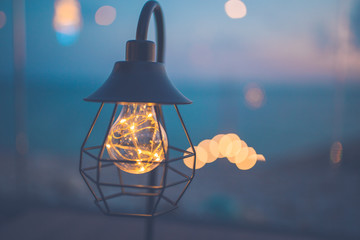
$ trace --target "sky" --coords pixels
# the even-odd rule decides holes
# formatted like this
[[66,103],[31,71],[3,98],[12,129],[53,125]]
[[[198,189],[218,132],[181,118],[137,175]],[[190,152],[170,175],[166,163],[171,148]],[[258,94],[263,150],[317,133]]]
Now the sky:
[[[360,81],[360,27],[360,5],[359,0],[316,0],[312,1],[278,0],[265,1],[261,0],[243,0],[247,8],[247,15],[240,19],[230,19],[225,12],[224,5],[228,0],[193,0],[171,1],[159,0],[164,12],[166,32],[166,66],[169,76],[177,81],[192,81],[196,78],[200,81],[240,81],[285,82],[289,83],[308,82],[327,82],[336,80],[343,72],[350,81]],[[26,4],[27,61],[26,72],[28,79],[52,79],[48,81],[86,81],[103,82],[111,72],[114,62],[124,60],[126,40],[134,39],[138,17],[145,0],[106,0],[100,1],[80,0],[82,25],[75,42],[69,46],[61,45],[57,39],[53,24],[54,12],[54,1],[46,0],[36,0]],[[12,16],[11,12],[12,0],[1,0],[0,10],[6,14],[6,23],[0,30],[0,76],[9,76],[12,72]],[[95,21],[95,12],[105,4],[116,8],[116,17],[113,23],[107,26],[98,25]],[[154,28],[151,26],[149,38],[154,39]]]

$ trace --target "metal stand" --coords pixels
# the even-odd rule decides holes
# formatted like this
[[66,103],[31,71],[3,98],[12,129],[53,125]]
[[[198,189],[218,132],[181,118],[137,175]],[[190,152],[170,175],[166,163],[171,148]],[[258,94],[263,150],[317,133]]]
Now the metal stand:
[[[144,221],[146,221],[145,226],[145,240],[152,240],[153,238],[153,232],[154,218],[149,218]],[[150,186],[156,184],[156,169],[155,169],[150,173],[148,183]],[[151,214],[152,212],[153,207],[154,203],[154,199],[153,197],[149,197],[147,201],[147,208],[148,214]],[[150,194],[151,193],[155,192],[153,190],[149,190]]]
[[13,38],[14,70],[14,87],[15,127],[15,134],[16,140],[15,144],[16,150],[16,187],[19,195],[27,196],[26,180],[27,176],[27,170],[26,157],[28,150],[28,141],[26,131],[26,96],[25,75],[26,53],[26,40],[25,17],[25,0],[19,0],[17,1],[13,1]]
[[[136,40],[147,40],[148,29],[151,17],[154,12],[156,22],[157,40],[157,62],[164,62],[164,46],[165,42],[164,33],[164,24],[162,11],[160,6],[157,2],[153,1],[148,1],[144,6],[141,12],[138,23],[136,36]],[[145,234],[145,240],[153,240],[154,217],[146,219]],[[156,169],[151,172],[149,179],[149,185],[155,185],[156,177]],[[148,199],[148,204],[147,208],[149,214],[152,211],[154,203],[154,198],[150,197]],[[157,109],[159,113],[158,115],[162,118],[160,120],[163,124],[164,128],[166,129],[162,111],[161,106]],[[150,192],[154,192],[151,189]]]

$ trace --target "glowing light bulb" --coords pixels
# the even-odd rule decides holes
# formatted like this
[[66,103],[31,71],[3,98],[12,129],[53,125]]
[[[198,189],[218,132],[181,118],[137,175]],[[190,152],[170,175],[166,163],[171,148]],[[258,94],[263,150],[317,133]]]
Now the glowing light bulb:
[[108,153],[112,160],[125,160],[130,162],[115,162],[114,164],[123,171],[134,174],[142,174],[150,171],[156,168],[165,158],[168,146],[167,134],[161,124],[158,124],[156,117],[154,106],[143,104],[132,103],[124,106],[118,118],[112,126],[108,135],[106,144]]

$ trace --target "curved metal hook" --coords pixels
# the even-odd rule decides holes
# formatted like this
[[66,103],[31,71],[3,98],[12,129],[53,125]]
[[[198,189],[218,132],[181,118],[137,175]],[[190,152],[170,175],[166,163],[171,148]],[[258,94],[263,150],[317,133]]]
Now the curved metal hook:
[[154,1],[148,1],[144,6],[141,12],[138,23],[137,28],[136,36],[136,40],[147,40],[148,30],[151,17],[154,12],[156,22],[157,40],[157,62],[159,62],[163,63],[164,61],[164,48],[165,44],[164,29],[164,23],[162,11],[160,6],[158,2]]

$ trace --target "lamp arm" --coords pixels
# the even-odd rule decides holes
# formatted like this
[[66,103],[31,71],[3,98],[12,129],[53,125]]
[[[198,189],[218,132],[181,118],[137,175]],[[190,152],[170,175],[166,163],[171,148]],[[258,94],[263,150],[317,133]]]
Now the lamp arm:
[[[156,58],[157,62],[164,63],[164,57],[165,37],[164,22],[162,10],[160,4],[156,1],[148,1],[143,7],[138,22],[136,36],[136,40],[147,40],[148,31],[150,20],[153,13],[156,21],[157,43],[157,56]],[[166,131],[166,128],[162,110],[160,106],[157,113],[160,117],[160,120]]]
[[163,14],[160,6],[158,2],[154,1],[148,1],[144,6],[141,12],[138,23],[137,28],[136,36],[136,40],[147,40],[148,30],[151,17],[154,12],[155,19],[156,21],[157,41],[157,62],[165,63],[164,62],[164,53],[165,39]]

